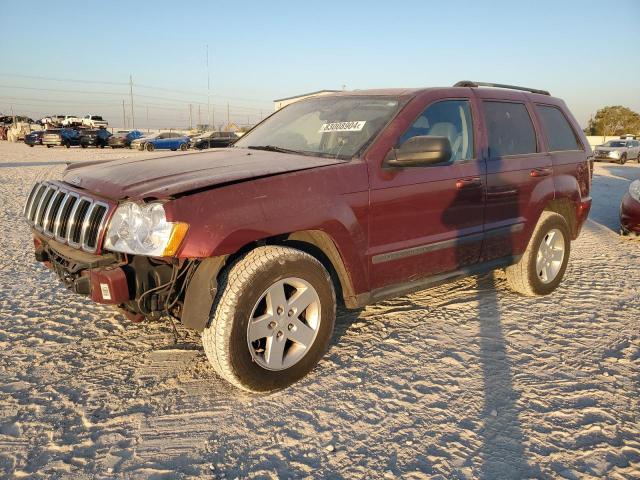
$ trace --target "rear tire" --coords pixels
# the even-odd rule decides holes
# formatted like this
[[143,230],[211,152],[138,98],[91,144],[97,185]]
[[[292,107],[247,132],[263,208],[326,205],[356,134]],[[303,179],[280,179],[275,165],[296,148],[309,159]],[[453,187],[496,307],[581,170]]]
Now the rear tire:
[[[567,266],[570,253],[570,233],[568,225],[564,217],[558,213],[545,211],[541,216],[533,232],[528,245],[519,262],[505,269],[508,285],[515,292],[528,296],[547,295],[554,291],[562,280]],[[541,246],[544,241],[546,246]],[[551,248],[547,243],[552,243]]]
[[187,144],[181,144],[180,149],[180,151],[186,151],[188,147]]
[[[284,388],[299,380],[312,370],[325,353],[334,328],[336,305],[335,293],[329,274],[319,261],[307,253],[292,248],[277,246],[264,246],[252,250],[226,269],[220,277],[218,299],[212,310],[210,322],[202,334],[204,350],[211,364],[220,376],[238,388],[252,392],[266,392]],[[305,342],[299,343],[298,335],[305,335]]]

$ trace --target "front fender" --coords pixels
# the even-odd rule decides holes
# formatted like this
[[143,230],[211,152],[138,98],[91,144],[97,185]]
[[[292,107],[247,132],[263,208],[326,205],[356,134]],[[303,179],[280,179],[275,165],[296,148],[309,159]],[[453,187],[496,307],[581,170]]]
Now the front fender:
[[367,246],[368,192],[366,171],[362,163],[355,162],[347,164],[340,164],[267,177],[215,188],[179,198],[166,204],[168,221],[175,220],[190,223],[189,231],[178,254],[182,258],[204,258],[232,255],[248,244],[273,237],[287,236],[294,232],[314,230],[326,233],[335,244],[342,259],[352,275],[354,290],[358,293],[367,290],[368,283],[365,256]]

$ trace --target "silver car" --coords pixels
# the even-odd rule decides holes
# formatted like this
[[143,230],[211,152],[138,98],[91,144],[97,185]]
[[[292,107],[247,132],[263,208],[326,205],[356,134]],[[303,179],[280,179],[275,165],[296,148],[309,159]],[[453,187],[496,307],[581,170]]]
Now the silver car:
[[594,154],[595,160],[605,159],[617,162],[623,165],[628,160],[634,159],[640,163],[640,141],[631,139],[621,139],[619,140],[611,140],[594,148]]

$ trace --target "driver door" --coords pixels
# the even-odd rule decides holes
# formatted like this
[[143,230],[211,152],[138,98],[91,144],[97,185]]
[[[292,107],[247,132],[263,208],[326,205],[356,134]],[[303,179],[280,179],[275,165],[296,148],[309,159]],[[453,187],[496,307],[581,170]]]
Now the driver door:
[[484,215],[485,165],[480,155],[479,140],[474,131],[475,99],[469,97],[442,99],[431,102],[414,121],[410,128],[398,138],[397,147],[413,136],[443,136],[448,138],[453,152],[451,161],[445,164],[406,168],[378,168],[371,176],[371,215],[369,261],[371,289],[375,290],[395,284],[402,284],[475,264],[479,258],[482,244]]

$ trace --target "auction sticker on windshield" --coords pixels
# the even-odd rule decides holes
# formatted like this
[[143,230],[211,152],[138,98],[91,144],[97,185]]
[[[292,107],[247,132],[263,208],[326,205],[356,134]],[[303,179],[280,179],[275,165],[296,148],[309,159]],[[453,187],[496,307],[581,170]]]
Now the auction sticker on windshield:
[[350,121],[346,122],[341,122],[327,123],[322,125],[318,133],[338,132],[342,132],[361,131],[365,125],[366,121]]

